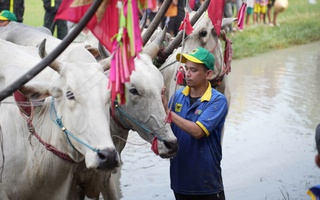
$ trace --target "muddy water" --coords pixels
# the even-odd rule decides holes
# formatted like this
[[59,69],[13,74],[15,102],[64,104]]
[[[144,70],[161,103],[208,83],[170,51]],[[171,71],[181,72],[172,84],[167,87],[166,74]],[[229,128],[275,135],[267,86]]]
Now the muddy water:
[[[310,198],[306,193],[307,189],[316,184],[320,184],[320,169],[315,166],[314,157],[316,153],[314,137],[315,129],[320,120],[320,42],[273,52],[256,57],[241,60],[233,61],[232,71],[229,75],[232,98],[223,141],[223,155],[222,166],[226,197],[229,200],[259,200],[298,199],[309,200]],[[119,193],[122,200],[149,200],[153,199],[164,200],[174,199],[170,188],[169,171],[169,160],[161,159],[152,153],[149,145],[139,138],[136,133],[132,133],[129,138],[129,142],[134,144],[128,143],[122,155],[123,165],[119,180]]]

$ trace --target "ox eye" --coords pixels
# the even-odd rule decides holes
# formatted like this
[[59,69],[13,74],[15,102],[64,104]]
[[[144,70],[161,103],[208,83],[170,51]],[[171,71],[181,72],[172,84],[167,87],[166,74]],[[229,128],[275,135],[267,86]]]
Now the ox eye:
[[134,95],[139,95],[139,92],[136,90],[138,89],[132,88],[128,90],[130,91],[129,92]]
[[203,37],[207,36],[208,32],[207,34],[207,31],[203,30],[205,31],[201,31],[199,34],[200,37]]
[[67,99],[72,100],[76,99],[75,98],[73,92],[69,91],[67,91],[66,94]]

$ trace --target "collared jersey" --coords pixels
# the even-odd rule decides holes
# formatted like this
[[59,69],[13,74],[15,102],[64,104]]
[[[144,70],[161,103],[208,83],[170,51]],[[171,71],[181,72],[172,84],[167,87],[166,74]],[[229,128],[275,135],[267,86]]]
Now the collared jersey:
[[171,186],[172,190],[181,194],[197,195],[214,194],[223,190],[223,186],[220,163],[222,158],[221,137],[223,127],[228,110],[227,101],[224,95],[212,88],[210,83],[205,93],[205,94],[192,105],[190,105],[189,95],[190,89],[188,86],[183,89],[178,90],[175,94],[174,98],[171,98],[169,105],[173,101],[172,111],[176,113],[180,116],[186,119],[197,123],[205,133],[205,137],[198,139],[194,138],[182,130],[172,122],[171,126],[173,131],[178,140],[179,148],[177,155],[171,160],[170,168]]

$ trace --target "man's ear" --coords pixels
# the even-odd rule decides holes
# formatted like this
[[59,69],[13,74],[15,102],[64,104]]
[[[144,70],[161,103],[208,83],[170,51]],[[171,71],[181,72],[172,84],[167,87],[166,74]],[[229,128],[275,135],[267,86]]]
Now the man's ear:
[[211,79],[213,75],[213,71],[211,70],[207,70],[206,73],[206,79],[209,80]]

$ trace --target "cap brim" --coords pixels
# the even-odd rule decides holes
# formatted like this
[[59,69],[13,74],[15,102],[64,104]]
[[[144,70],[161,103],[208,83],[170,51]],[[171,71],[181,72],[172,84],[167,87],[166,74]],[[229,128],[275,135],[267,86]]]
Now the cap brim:
[[178,53],[176,57],[176,60],[182,63],[186,63],[187,59],[188,60],[192,62],[197,63],[204,64],[202,61],[188,54],[184,54]]
[[0,20],[4,21],[8,21],[8,19],[2,16],[0,16]]

